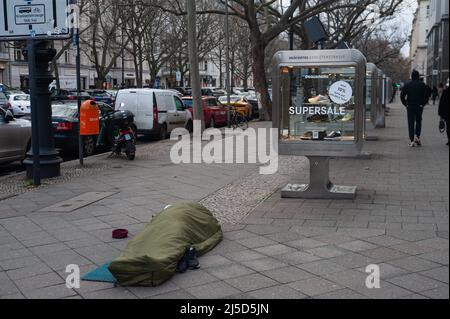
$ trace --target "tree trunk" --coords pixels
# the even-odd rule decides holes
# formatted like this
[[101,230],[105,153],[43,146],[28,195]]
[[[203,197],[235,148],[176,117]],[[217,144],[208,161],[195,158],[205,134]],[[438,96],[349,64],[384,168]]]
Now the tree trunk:
[[257,92],[260,96],[262,107],[260,114],[260,120],[270,121],[272,117],[272,103],[267,87],[267,80],[265,66],[265,49],[266,45],[260,40],[252,36],[251,39],[253,61],[252,68],[253,68],[254,82],[255,88]]

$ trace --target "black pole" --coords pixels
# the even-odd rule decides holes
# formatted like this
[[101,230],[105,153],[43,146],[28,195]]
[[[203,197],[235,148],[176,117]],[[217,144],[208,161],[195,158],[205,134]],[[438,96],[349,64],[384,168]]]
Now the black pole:
[[78,121],[79,125],[78,126],[78,141],[79,157],[80,165],[83,166],[84,164],[84,160],[83,141],[80,130],[81,128],[81,116],[80,118],[81,112],[81,65],[80,48],[79,29],[74,30],[74,32],[76,32],[75,38],[77,51],[76,62],[77,86],[77,94],[78,116]]
[[27,170],[27,177],[30,179],[35,179],[35,183],[39,183],[39,179],[50,178],[60,176],[60,164],[63,162],[55,148],[54,131],[52,120],[51,98],[50,97],[49,85],[54,79],[49,70],[49,64],[56,55],[56,50],[48,47],[48,42],[35,40],[30,42],[27,52],[24,52],[29,63],[30,69],[30,81],[32,88],[32,94],[31,99],[33,104],[32,113],[33,122],[32,122],[34,139],[32,149],[27,153],[27,157],[23,162]]
[[30,92],[31,108],[32,130],[32,148],[33,152],[32,155],[33,161],[32,166],[33,170],[32,174],[33,182],[34,186],[41,186],[40,159],[39,131],[38,110],[36,96],[36,64],[35,45],[34,40],[31,39],[27,41],[27,54],[29,70],[29,80]]

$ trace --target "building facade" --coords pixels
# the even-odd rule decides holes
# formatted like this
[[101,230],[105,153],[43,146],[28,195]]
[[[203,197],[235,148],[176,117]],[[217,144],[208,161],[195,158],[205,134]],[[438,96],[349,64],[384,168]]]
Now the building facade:
[[428,27],[430,15],[430,0],[418,0],[418,7],[416,11],[413,23],[413,27],[411,37],[411,47],[410,51],[411,67],[411,71],[415,70],[419,71],[421,75],[426,79],[428,70],[427,66],[428,58],[428,42],[427,44]]
[[448,83],[449,77],[449,4],[448,0],[430,0],[429,9],[430,7],[429,22],[427,32],[428,51],[427,54],[427,81],[430,86],[436,86],[441,83]]

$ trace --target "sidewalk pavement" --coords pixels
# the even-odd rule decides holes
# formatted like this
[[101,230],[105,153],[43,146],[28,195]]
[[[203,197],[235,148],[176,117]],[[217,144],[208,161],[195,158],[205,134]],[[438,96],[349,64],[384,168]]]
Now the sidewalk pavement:
[[[388,128],[376,131],[380,141],[366,143],[366,150],[374,154],[372,159],[334,159],[331,165],[332,179],[339,184],[359,186],[358,198],[352,201],[281,199],[279,189],[287,182],[306,182],[308,177],[307,163],[304,158],[281,158],[280,173],[270,177],[259,177],[256,165],[174,165],[169,161],[170,140],[138,149],[138,159],[133,163],[118,159],[95,158],[95,169],[79,177],[60,181],[0,202],[0,298],[231,298],[287,298],[291,299],[314,298],[342,299],[371,298],[449,298],[449,150],[437,129],[437,110],[430,106],[425,113],[423,148],[407,148],[406,114],[403,108],[395,103],[388,121]],[[186,201],[200,201],[213,211],[222,223],[226,238],[217,248],[200,259],[202,269],[177,276],[159,288],[115,288],[110,284],[82,282],[80,290],[65,288],[66,264],[78,264],[83,274],[118,256],[128,242],[111,240],[111,229],[128,228],[134,237],[155,214],[167,205]],[[50,212],[50,207],[89,192],[111,192],[108,197],[83,208],[68,212],[73,202],[59,205],[60,212]],[[381,289],[366,289],[366,266],[377,264],[381,270]],[[246,193],[238,200],[234,200],[233,191]],[[234,212],[228,221],[226,214],[228,209]],[[218,205],[231,205],[222,211]],[[242,197],[247,198],[248,205],[243,204]]]

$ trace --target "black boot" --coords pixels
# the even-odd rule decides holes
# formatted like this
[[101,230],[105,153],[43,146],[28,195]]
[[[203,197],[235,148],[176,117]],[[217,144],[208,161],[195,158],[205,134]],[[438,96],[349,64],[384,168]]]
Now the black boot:
[[188,268],[191,270],[196,270],[200,268],[200,264],[197,258],[196,252],[195,248],[191,247],[189,247],[186,253],[187,257],[188,264]]

